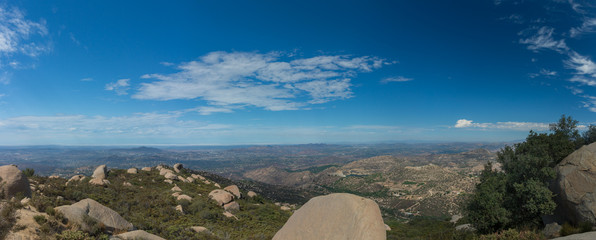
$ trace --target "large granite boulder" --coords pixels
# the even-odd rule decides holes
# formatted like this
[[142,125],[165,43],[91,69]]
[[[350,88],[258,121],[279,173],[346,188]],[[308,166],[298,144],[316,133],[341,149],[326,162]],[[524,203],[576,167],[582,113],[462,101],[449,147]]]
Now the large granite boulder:
[[237,198],[241,198],[241,194],[239,188],[238,189],[237,185],[231,185],[226,187],[223,189],[231,193]]
[[29,182],[27,177],[14,165],[5,165],[0,167],[0,196],[9,199],[21,193],[24,197],[31,197],[31,191]]
[[146,231],[140,230],[136,230],[134,231],[128,232],[115,235],[117,238],[125,240],[165,240],[165,239],[160,237],[153,234],[147,233]]
[[555,199],[557,203],[557,208],[555,212],[555,220],[561,223],[566,222],[571,222],[577,224],[583,222],[590,222],[596,225],[596,143],[584,146],[572,153],[560,162],[556,167],[557,178],[552,187],[554,192],[557,196]]
[[295,212],[280,230],[274,236],[273,240],[311,239],[344,240],[355,239],[368,240],[386,240],[386,231],[379,207],[375,202],[369,199],[346,193],[337,193],[324,196],[315,197],[310,200],[303,206]]
[[87,198],[71,205],[67,205],[56,207],[56,211],[61,212],[68,221],[76,223],[84,228],[91,227],[86,225],[86,221],[83,220],[88,216],[105,226],[107,230],[111,231],[118,230],[133,230],[133,225],[113,210],[100,204],[94,200]]
[[212,199],[217,202],[218,205],[222,206],[230,202],[234,199],[234,196],[230,193],[224,190],[220,189],[216,189],[216,190],[211,191],[208,196]]
[[107,174],[108,170],[107,171],[107,166],[105,164],[97,167],[94,171],[92,175],[92,178],[102,179],[106,179],[107,178]]

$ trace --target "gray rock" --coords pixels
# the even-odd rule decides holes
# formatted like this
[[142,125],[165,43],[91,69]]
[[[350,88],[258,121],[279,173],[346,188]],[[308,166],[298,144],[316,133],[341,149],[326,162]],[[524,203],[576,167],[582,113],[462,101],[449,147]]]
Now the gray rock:
[[341,239],[386,240],[386,231],[379,207],[374,201],[351,194],[343,193],[336,193],[310,199],[309,201],[294,213],[281,229],[274,236],[273,240],[312,239]]
[[241,194],[239,188],[238,189],[237,185],[231,185],[226,187],[223,189],[231,193],[237,198],[241,198]]
[[247,194],[247,196],[252,198],[258,196],[256,195],[258,194],[253,191],[249,191]]
[[138,169],[136,168],[129,168],[127,171],[127,173],[132,174],[136,174],[138,173]]
[[570,235],[563,237],[554,238],[553,240],[555,239],[558,240],[592,240],[596,239],[596,232],[585,232],[587,233],[576,234]]
[[82,226],[86,225],[84,220],[86,215],[101,223],[105,226],[107,230],[111,231],[118,230],[133,230],[133,225],[120,216],[118,213],[111,209],[102,205],[94,200],[88,198],[80,201],[71,205],[60,206],[56,208],[57,211],[62,212],[67,219]]
[[212,199],[216,201],[218,205],[222,206],[230,202],[234,199],[234,196],[230,193],[224,190],[220,189],[216,189],[216,190],[211,191],[208,196]]
[[470,224],[461,224],[463,225],[459,225],[455,227],[457,229],[455,230],[462,231],[469,231],[473,232],[477,230]]
[[140,230],[136,230],[134,231],[128,232],[116,235],[115,236],[120,239],[127,240],[165,240],[165,239],[153,234],[147,233],[146,231]]
[[173,167],[175,172],[178,173],[183,169],[183,165],[180,163],[176,163]]
[[567,221],[577,224],[584,222],[596,223],[596,142],[589,145],[584,146],[572,153],[560,162],[556,167],[557,178],[553,186],[553,191],[557,197],[555,200],[557,204],[557,208],[555,211],[555,218],[560,223]]
[[140,170],[145,171],[150,171],[153,169],[150,167],[144,167]]
[[211,234],[211,232],[206,227],[200,226],[194,226],[190,227],[190,229],[198,233],[205,232],[203,233]]
[[233,201],[229,203],[228,203],[223,206],[225,211],[231,212],[235,212],[240,210],[240,206],[237,202]]
[[108,171],[106,165],[100,165],[95,169],[93,173],[92,178],[99,179],[106,179],[107,177]]
[[559,235],[559,233],[562,228],[563,227],[556,223],[551,223],[546,225],[542,232],[544,235],[546,237],[550,239],[551,238],[558,237]]
[[9,199],[21,193],[24,197],[31,197],[31,191],[30,184],[27,177],[18,169],[16,165],[5,165],[0,167],[0,197],[4,195],[4,198]]

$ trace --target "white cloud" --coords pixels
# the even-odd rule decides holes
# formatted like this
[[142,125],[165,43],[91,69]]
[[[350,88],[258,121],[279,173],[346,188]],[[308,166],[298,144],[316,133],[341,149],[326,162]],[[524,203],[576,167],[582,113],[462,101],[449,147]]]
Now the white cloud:
[[570,31],[570,36],[573,37],[577,37],[583,34],[587,33],[591,33],[596,32],[596,18],[588,18],[586,19],[585,19],[580,27],[571,28]]
[[11,9],[0,8],[0,53],[6,54],[15,53],[20,53],[31,56],[35,56],[50,49],[48,47],[35,42],[29,39],[35,35],[44,36],[48,34],[48,32],[44,21],[35,22],[25,19],[24,15],[20,10],[15,8]]
[[574,52],[569,55],[570,58],[566,62],[567,67],[576,70],[576,74],[585,75],[591,75],[592,77],[596,77],[596,63],[595,63],[589,58],[585,56],[583,56],[575,52]]
[[521,15],[517,14],[512,14],[506,17],[502,17],[498,19],[500,20],[509,21],[514,23],[517,24],[523,24],[525,22],[523,17]]
[[30,134],[49,137],[66,136],[82,137],[86,138],[105,137],[115,137],[122,136],[131,137],[156,136],[190,136],[201,132],[204,130],[219,130],[229,128],[229,125],[217,124],[210,124],[193,121],[183,121],[179,119],[181,115],[177,113],[162,114],[158,113],[137,113],[127,116],[108,117],[104,116],[68,115],[40,116],[22,116],[4,119],[0,119],[0,132],[9,132],[19,134]]
[[106,84],[105,89],[106,90],[110,91],[114,91],[119,95],[127,95],[127,90],[128,90],[130,85],[129,83],[130,79],[120,79],[115,82],[110,83]]
[[251,106],[274,111],[303,109],[309,104],[318,104],[353,97],[351,79],[361,72],[369,72],[391,63],[379,58],[366,56],[360,57],[353,57],[346,55],[327,55],[301,59],[285,60],[288,56],[275,52],[264,54],[249,52],[212,52],[196,60],[178,65],[179,72],[168,74],[145,74],[140,78],[147,79],[154,79],[154,81],[142,83],[138,92],[134,94],[132,98],[150,100],[199,99],[212,106],[219,108],[223,107],[227,109],[240,108]]
[[71,33],[70,31],[69,36],[72,42],[76,44],[78,46],[82,45],[81,44],[81,42],[76,38],[72,32]]
[[92,81],[93,81],[93,78],[87,77],[88,78],[83,78],[79,80],[85,82]]
[[570,50],[563,39],[557,41],[553,39],[554,28],[546,26],[543,26],[536,31],[536,33],[528,38],[518,40],[522,44],[528,44],[527,49],[537,52],[542,49],[547,49],[554,50],[558,52],[564,52]]
[[0,63],[8,63],[8,65],[0,64],[0,71],[2,72],[0,78],[0,84],[6,84],[10,83],[11,72],[6,70],[7,66],[13,69],[31,68],[35,65],[27,64],[20,64],[22,63],[13,59],[16,57],[21,57],[20,60],[27,60],[23,56],[31,58],[35,58],[41,54],[51,50],[51,44],[44,38],[49,34],[44,20],[37,22],[26,19],[25,14],[16,8],[6,8],[4,5],[0,7]]
[[471,120],[463,119],[459,119],[454,126],[456,128],[463,128],[486,129],[512,130],[525,131],[534,130],[541,131],[549,129],[549,124],[545,123],[523,122],[508,122],[486,123],[475,123]]
[[534,78],[542,76],[551,77],[556,76],[558,73],[555,71],[548,70],[546,69],[542,69],[537,73],[533,73],[529,74],[530,78]]
[[233,111],[233,110],[229,108],[213,107],[208,106],[206,107],[200,107],[192,109],[191,110],[191,111],[195,111],[199,113],[201,115],[210,115],[214,113],[232,113]]
[[160,62],[161,65],[166,66],[173,66],[174,64],[175,63],[168,62],[162,61],[164,62]]
[[402,76],[399,76],[395,77],[391,77],[385,78],[380,81],[382,83],[399,82],[404,82],[411,81],[414,79],[412,78],[407,78]]

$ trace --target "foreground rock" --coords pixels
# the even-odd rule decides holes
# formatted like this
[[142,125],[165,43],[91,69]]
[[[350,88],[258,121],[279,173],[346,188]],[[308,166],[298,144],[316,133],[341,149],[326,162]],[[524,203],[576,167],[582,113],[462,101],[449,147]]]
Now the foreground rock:
[[145,232],[147,231],[140,230],[136,230],[134,231],[128,232],[116,235],[114,236],[120,239],[127,240],[165,240],[165,239],[155,235]]
[[0,167],[0,197],[3,196],[8,199],[9,199],[19,194],[23,194],[24,197],[31,197],[31,191],[29,182],[26,176],[14,165],[5,165]]
[[88,226],[84,219],[88,216],[105,226],[107,230],[111,231],[120,230],[133,230],[133,225],[120,216],[118,213],[111,209],[102,205],[94,200],[87,198],[71,205],[67,205],[56,207],[56,211],[61,212],[68,221],[76,223],[87,230],[93,226]]
[[379,207],[374,201],[365,198],[350,194],[342,193],[337,193],[324,196],[315,197],[310,200],[303,206],[294,213],[281,229],[275,235],[273,240],[310,239],[360,239],[367,240],[386,239],[386,231]]
[[563,237],[555,238],[552,239],[555,240],[591,240],[596,239],[596,232],[585,232],[587,233],[575,234]]
[[587,222],[596,223],[596,143],[581,147],[561,161],[555,169],[557,173],[557,178],[553,188],[554,193],[559,197],[556,199],[558,207],[555,213],[555,220],[560,223],[568,221],[577,224],[583,222]]
[[15,228],[12,229],[16,231],[9,232],[5,239],[8,240],[35,239],[39,239],[38,233],[41,227],[34,219],[35,216],[42,216],[47,219],[48,215],[45,213],[41,213],[31,209],[24,208],[16,210],[15,215],[17,219],[15,225],[19,226],[23,229]]

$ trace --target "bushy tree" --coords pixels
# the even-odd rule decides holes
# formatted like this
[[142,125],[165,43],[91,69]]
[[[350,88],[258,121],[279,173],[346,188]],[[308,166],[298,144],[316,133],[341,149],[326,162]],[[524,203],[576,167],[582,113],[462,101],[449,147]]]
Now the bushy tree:
[[596,125],[589,125],[587,131],[584,132],[583,135],[582,134],[585,144],[590,144],[596,142]]
[[537,227],[541,225],[541,215],[552,214],[556,206],[553,198],[553,194],[549,189],[547,183],[555,178],[555,172],[554,167],[567,156],[588,141],[590,136],[596,136],[596,128],[591,132],[587,132],[582,136],[577,129],[578,121],[563,115],[557,123],[550,124],[550,133],[537,133],[531,130],[525,142],[505,147],[498,152],[498,162],[502,164],[502,172],[496,172],[490,169],[490,162],[481,174],[479,183],[476,187],[476,191],[469,200],[467,207],[467,215],[479,232],[485,233],[494,232],[514,227]]
[[501,172],[493,171],[491,162],[488,162],[480,176],[480,181],[476,186],[476,191],[474,195],[472,195],[466,207],[467,216],[469,219],[480,233],[491,233],[504,228],[508,226],[511,221],[511,212],[504,208],[506,195],[505,174]]

